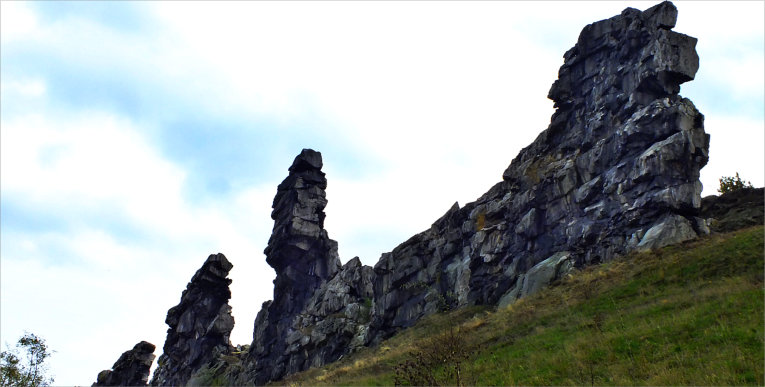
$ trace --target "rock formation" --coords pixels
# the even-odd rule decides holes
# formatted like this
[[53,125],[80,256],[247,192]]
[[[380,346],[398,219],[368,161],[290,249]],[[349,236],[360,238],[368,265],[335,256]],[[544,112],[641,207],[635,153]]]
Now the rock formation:
[[476,201],[461,208],[456,204],[429,228],[382,256],[372,272],[353,260],[340,271],[334,242],[329,240],[323,228],[326,183],[319,154],[306,149],[295,160],[274,201],[274,233],[266,250],[268,263],[277,271],[273,302],[266,302],[256,321],[254,339],[250,353],[253,371],[244,379],[260,384],[312,366],[332,361],[358,345],[373,344],[439,310],[474,304],[504,305],[547,286],[571,268],[605,261],[633,250],[655,248],[696,237],[709,232],[705,221],[698,217],[701,202],[699,172],[708,160],[708,136],[703,129],[703,117],[690,101],[679,96],[679,84],[693,79],[698,67],[695,39],[672,31],[678,10],[666,1],[643,12],[628,7],[620,15],[586,26],[575,46],[564,55],[564,63],[548,95],[557,107],[549,127],[516,157],[504,173],[503,180]]
[[168,311],[166,322],[169,327],[167,337],[158,364],[151,381],[151,385],[185,385],[193,373],[203,367],[222,354],[229,354],[233,349],[229,340],[230,334],[234,326],[234,321],[228,301],[231,296],[229,288],[231,280],[226,277],[233,266],[221,253],[210,255],[202,266],[194,275],[182,294],[180,303]]
[[713,195],[703,198],[701,204],[701,216],[708,220],[711,231],[716,232],[727,232],[750,226],[761,225],[765,219],[765,192],[763,188],[742,188],[719,196]]
[[154,345],[145,341],[142,341],[135,345],[132,350],[124,352],[114,364],[111,370],[104,370],[99,373],[96,382],[92,386],[146,386],[150,372],[151,366],[155,357],[153,353],[155,349]]
[[211,256],[190,282],[179,305],[168,311],[168,336],[152,384],[185,384],[193,373],[205,368],[213,373],[193,376],[199,381],[224,380],[231,384],[262,384],[308,368],[332,362],[362,346],[373,345],[429,314],[446,309],[478,304],[503,306],[544,288],[572,268],[603,262],[630,251],[657,248],[709,233],[707,222],[699,216],[701,206],[699,172],[708,160],[709,136],[703,131],[703,117],[689,100],[679,96],[680,84],[693,79],[698,68],[695,39],[672,31],[678,12],[672,3],[666,1],[642,12],[629,7],[615,17],[585,26],[573,48],[564,54],[564,62],[548,96],[557,107],[548,128],[517,155],[503,174],[503,180],[474,202],[461,207],[456,203],[427,229],[382,256],[374,268],[363,266],[357,257],[341,267],[336,244],[324,229],[327,184],[320,153],[305,148],[295,159],[285,180],[279,185],[273,204],[274,231],[265,250],[267,263],[276,271],[273,301],[265,302],[256,319],[252,345],[235,352],[227,340],[234,323],[227,302],[230,296],[226,276],[232,265],[221,254]]
[[697,217],[700,205],[699,170],[708,162],[708,136],[703,129],[703,117],[690,101],[678,95],[680,83],[693,79],[698,67],[695,39],[672,31],[678,10],[666,1],[643,12],[629,7],[616,17],[585,26],[575,46],[564,55],[565,61],[549,94],[557,109],[548,128],[530,145],[522,150],[503,174],[503,180],[476,201],[459,208],[456,204],[427,230],[383,256],[375,266],[375,306],[371,328],[375,342],[437,310],[444,301],[451,306],[474,304],[507,304],[548,284],[572,267],[601,262],[636,249],[650,249],[686,240],[708,232],[704,221]]
[[274,229],[265,251],[266,261],[276,272],[273,301],[266,302],[255,320],[255,331],[250,351],[253,367],[255,383],[260,384],[281,378],[285,374],[301,370],[317,362],[308,360],[310,351],[309,340],[303,339],[306,335],[301,318],[311,318],[306,311],[310,301],[321,287],[341,269],[340,260],[337,254],[337,242],[330,239],[324,226],[327,180],[321,170],[322,164],[321,153],[305,148],[296,158],[289,170],[289,176],[278,186],[271,217],[274,221]]

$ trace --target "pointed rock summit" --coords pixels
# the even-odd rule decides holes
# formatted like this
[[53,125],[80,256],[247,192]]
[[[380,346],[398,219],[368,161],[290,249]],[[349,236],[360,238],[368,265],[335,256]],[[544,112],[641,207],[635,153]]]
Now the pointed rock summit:
[[186,385],[193,373],[209,363],[219,355],[233,351],[229,338],[235,322],[228,301],[231,296],[229,288],[231,280],[226,277],[233,266],[221,253],[210,255],[203,265],[194,275],[182,294],[180,303],[168,311],[166,322],[169,327],[162,354],[158,361],[158,366],[151,381],[151,385]]
[[303,149],[289,169],[289,174],[277,189],[271,216],[274,221],[273,232],[265,251],[267,263],[277,272],[274,282],[274,299],[265,303],[256,318],[253,344],[250,351],[254,366],[254,381],[259,384],[280,378],[288,371],[288,344],[285,339],[294,332],[295,317],[304,310],[309,300],[327,280],[331,278],[340,270],[341,266],[337,251],[337,242],[330,239],[324,227],[327,179],[321,169],[323,165],[321,154],[311,149]]
[[151,366],[156,356],[153,353],[155,349],[154,345],[145,341],[141,341],[131,350],[124,352],[114,364],[111,370],[104,370],[98,374],[97,381],[93,386],[146,386],[147,384]]
[[267,263],[278,273],[275,282],[275,300],[284,311],[294,312],[299,311],[304,305],[307,298],[322,282],[331,277],[340,269],[340,262],[337,251],[337,242],[330,239],[324,227],[327,181],[321,169],[323,165],[321,153],[305,148],[295,159],[289,170],[289,175],[278,187],[273,203],[273,210],[271,216],[274,221],[273,232],[265,251]]

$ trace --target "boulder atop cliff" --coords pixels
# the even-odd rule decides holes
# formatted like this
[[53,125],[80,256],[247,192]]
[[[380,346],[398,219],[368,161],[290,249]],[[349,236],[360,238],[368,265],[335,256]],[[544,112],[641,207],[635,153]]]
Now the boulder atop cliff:
[[180,303],[168,311],[166,322],[169,327],[162,354],[158,361],[158,366],[151,381],[151,385],[185,385],[193,373],[207,364],[218,355],[230,352],[233,348],[230,343],[229,338],[234,325],[234,321],[228,301],[231,296],[229,288],[231,280],[226,277],[233,266],[221,253],[210,255],[202,266],[194,275],[182,294]]
[[117,361],[113,365],[111,370],[104,370],[99,373],[96,382],[92,386],[146,386],[147,384],[151,366],[155,357],[153,353],[155,349],[154,345],[145,341],[141,341],[130,350],[123,353]]

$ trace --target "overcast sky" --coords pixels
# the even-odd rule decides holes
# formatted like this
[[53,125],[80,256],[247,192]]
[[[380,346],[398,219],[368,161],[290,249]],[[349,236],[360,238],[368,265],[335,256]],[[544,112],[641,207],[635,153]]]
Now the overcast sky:
[[[228,2],[0,2],[1,6],[0,185],[0,340],[11,345],[27,330],[44,337],[56,352],[50,363],[58,384],[90,384],[124,352],[143,339],[155,343],[159,356],[166,335],[165,312],[178,303],[181,291],[209,254],[223,252],[234,265],[231,303],[237,324],[232,336],[233,344],[250,344],[255,316],[262,302],[271,298],[273,273],[262,254],[271,232],[271,201],[293,158],[305,147],[321,151],[329,184],[326,229],[338,243],[343,263],[356,255],[371,266],[382,254],[428,226],[453,204],[473,201],[499,180],[508,163],[548,125],[553,109],[546,96],[567,51],[585,25],[618,14],[628,5],[645,10],[654,2],[357,2]],[[676,31],[697,37],[701,64],[696,80],[682,86],[681,94],[691,99],[706,117],[706,131],[711,134],[710,163],[701,171],[705,195],[716,193],[719,177],[738,173],[758,187],[764,185],[764,2],[676,2],[680,14]]]

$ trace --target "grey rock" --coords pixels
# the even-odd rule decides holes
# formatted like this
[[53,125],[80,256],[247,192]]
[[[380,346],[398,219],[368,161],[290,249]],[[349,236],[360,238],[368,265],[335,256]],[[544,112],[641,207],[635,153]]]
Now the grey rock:
[[289,176],[279,185],[273,204],[274,229],[265,252],[267,261],[275,270],[277,275],[274,281],[274,300],[264,304],[256,319],[253,341],[247,362],[250,370],[242,374],[233,376],[232,383],[239,384],[255,383],[260,384],[279,379],[285,375],[336,360],[344,354],[365,343],[372,299],[372,268],[361,265],[360,260],[355,258],[342,267],[337,253],[337,243],[329,238],[324,227],[327,179],[321,169],[323,165],[321,153],[305,148],[295,159],[289,170]]
[[669,215],[653,226],[649,228],[637,246],[637,250],[642,251],[659,248],[669,245],[678,243],[696,238],[697,234],[694,230],[690,221],[682,216],[676,215]]
[[743,188],[719,196],[713,195],[703,198],[701,202],[701,217],[705,219],[713,232],[726,232],[756,225],[762,225],[765,217],[765,197],[763,188]]
[[130,350],[123,353],[117,361],[113,365],[111,370],[104,370],[99,373],[96,382],[92,386],[146,386],[148,381],[151,366],[155,357],[153,353],[155,349],[154,345],[145,341],[141,341]]
[[234,321],[228,301],[231,296],[229,288],[231,280],[226,277],[233,266],[221,253],[210,255],[203,265],[194,275],[182,294],[180,303],[168,311],[166,322],[169,327],[162,354],[158,361],[158,366],[151,381],[151,385],[186,385],[193,373],[205,366],[219,355],[233,351],[229,338],[234,326]]
[[255,323],[254,337],[244,371],[230,378],[232,384],[263,384],[304,369],[333,361],[363,345],[373,345],[430,314],[467,305],[505,305],[537,292],[573,268],[607,261],[631,251],[654,248],[687,240],[709,231],[701,214],[699,171],[708,161],[709,136],[703,130],[703,116],[690,101],[678,95],[681,84],[693,79],[700,63],[695,50],[696,39],[673,31],[678,12],[672,3],[666,1],[643,12],[629,7],[619,15],[585,26],[573,48],[566,52],[557,78],[548,94],[556,109],[547,128],[514,158],[502,175],[502,180],[475,201],[461,207],[456,203],[428,228],[383,255],[372,269],[353,259],[341,268],[336,245],[323,228],[326,184],[320,153],[304,149],[289,169],[289,176],[279,185],[273,207],[274,230],[265,253],[276,274],[274,300],[264,303]]
[[525,279],[521,293],[521,297],[535,293],[547,286],[555,280],[559,279],[573,267],[573,258],[569,252],[565,251],[555,254],[534,266],[526,274]]
[[445,300],[449,307],[477,304],[504,305],[541,289],[572,267],[603,262],[636,249],[653,248],[693,238],[706,232],[697,219],[701,205],[699,171],[707,163],[709,138],[703,128],[703,117],[690,101],[678,95],[680,84],[694,78],[699,62],[695,49],[696,39],[672,31],[678,10],[668,1],[642,12],[628,7],[618,16],[586,26],[574,47],[564,55],[564,63],[549,93],[556,107],[549,127],[517,155],[503,175],[503,179],[475,202],[451,209],[429,229],[415,236],[382,257],[375,267],[375,306],[370,327],[371,343],[376,343],[432,312]]
[[500,298],[497,304],[498,308],[503,308],[511,304],[521,298],[533,294],[546,287],[555,281],[560,279],[573,268],[575,263],[570,252],[565,251],[556,253],[534,266],[525,273],[519,275],[515,285],[511,287],[509,291]]

